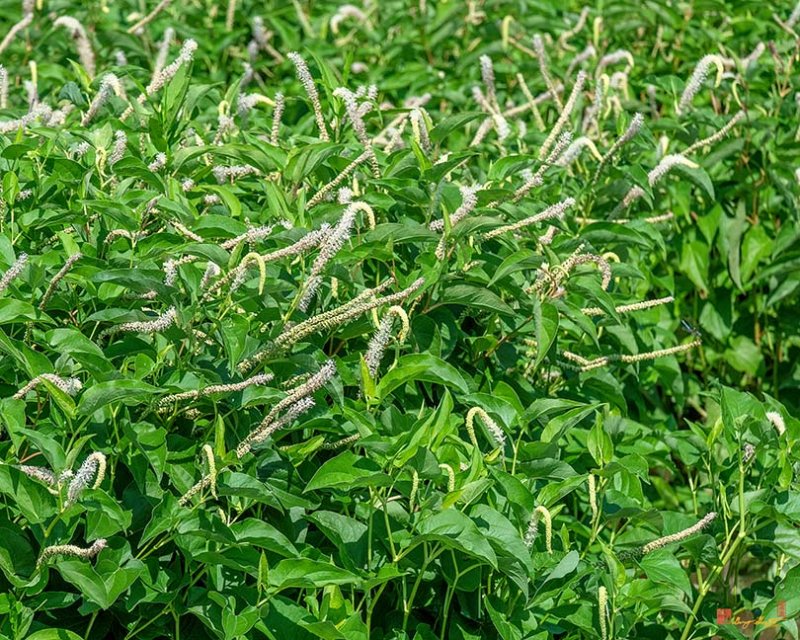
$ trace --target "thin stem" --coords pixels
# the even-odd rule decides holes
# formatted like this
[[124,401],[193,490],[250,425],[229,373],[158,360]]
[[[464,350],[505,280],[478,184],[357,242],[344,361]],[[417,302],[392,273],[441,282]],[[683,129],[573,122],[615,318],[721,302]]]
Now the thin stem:
[[404,602],[404,608],[402,628],[404,632],[407,628],[409,618],[417,592],[421,584],[425,572],[429,563],[428,548],[426,543],[424,543],[424,559],[422,564],[419,569],[418,574],[411,591],[408,600]]
[[86,640],[90,637],[90,634],[95,621],[99,613],[99,609],[98,611],[93,612],[85,633],[84,638]]
[[705,580],[698,585],[699,591],[697,599],[681,636],[680,640],[687,640],[691,631],[694,622],[705,598],[715,580],[731,560],[742,541],[746,538],[745,519],[744,486],[744,469],[742,457],[740,452],[739,463],[739,474],[738,493],[740,514],[736,537],[726,543],[726,548],[718,565],[714,567]]

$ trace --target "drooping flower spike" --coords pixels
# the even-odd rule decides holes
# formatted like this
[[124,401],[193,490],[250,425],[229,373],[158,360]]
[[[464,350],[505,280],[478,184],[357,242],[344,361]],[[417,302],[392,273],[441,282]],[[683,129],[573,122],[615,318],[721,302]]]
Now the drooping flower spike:
[[249,370],[272,355],[286,350],[292,345],[313,334],[322,331],[327,331],[350,322],[373,309],[385,304],[392,305],[413,295],[424,283],[424,279],[420,278],[400,292],[380,297],[375,296],[393,283],[392,279],[388,280],[375,288],[366,290],[349,302],[330,311],[319,314],[286,329],[275,339],[274,343],[239,364],[238,369],[243,372]]
[[95,452],[88,456],[72,479],[69,485],[65,502],[65,506],[69,506],[77,501],[84,490],[91,484],[93,489],[97,488],[102,484],[105,474],[107,463],[105,455],[100,452]]
[[551,147],[566,124],[569,119],[582,92],[587,76],[587,74],[582,70],[577,73],[576,79],[569,97],[556,123],[545,141],[539,151],[539,159],[542,160],[547,157]]
[[476,449],[479,448],[474,426],[475,417],[480,417],[487,430],[491,435],[497,446],[501,448],[505,445],[506,437],[502,429],[497,423],[482,407],[471,407],[467,414],[465,424],[466,429],[471,442]]
[[63,27],[70,31],[72,37],[75,42],[78,55],[81,62],[87,74],[91,78],[95,76],[96,68],[95,57],[85,29],[79,21],[69,16],[61,16],[52,24],[56,27]]
[[217,496],[216,492],[217,470],[215,456],[212,447],[208,444],[204,444],[202,450],[206,463],[207,473],[179,499],[178,504],[184,506],[198,493],[206,487],[210,487],[211,494],[215,499]]
[[635,354],[613,354],[599,357],[592,359],[588,359],[569,351],[563,351],[562,354],[567,360],[576,364],[562,363],[562,366],[566,366],[584,372],[605,366],[613,362],[621,362],[629,364],[656,359],[688,351],[694,348],[701,346],[702,342],[699,340],[695,340],[685,344],[677,345],[673,347]]
[[89,559],[93,558],[99,554],[101,550],[105,548],[107,544],[105,539],[98,539],[89,548],[83,548],[73,545],[53,545],[44,548],[37,561],[37,568],[41,567],[49,559],[55,556],[64,555],[85,559]]
[[716,87],[720,85],[724,74],[724,62],[720,56],[715,54],[711,54],[703,57],[696,66],[682,94],[678,105],[677,112],[681,114],[685,113],[691,105],[694,98],[701,89],[707,77],[708,73],[713,66],[716,70],[716,78],[714,86]]
[[[699,166],[694,162],[686,158],[681,154],[671,154],[663,157],[655,168],[648,173],[648,182],[651,187],[656,185],[660,180],[676,167],[683,167],[691,169],[695,169]],[[634,202],[645,195],[644,190],[637,185],[631,188],[624,197],[621,204],[621,208],[627,208]]]
[[549,554],[553,554],[552,543],[552,518],[550,512],[546,507],[539,505],[534,510],[531,516],[528,528],[524,540],[527,547],[532,548],[538,533],[539,519],[543,520],[545,525],[545,545],[546,549]]
[[28,12],[24,14],[22,19],[11,27],[6,35],[0,43],[0,53],[2,53],[11,43],[17,35],[17,34],[30,25],[33,19],[33,12]]
[[556,85],[550,73],[547,55],[541,35],[535,34],[532,39],[533,51],[535,52],[541,75],[549,92],[556,104],[559,110],[563,112],[565,110],[560,100]]
[[[302,413],[313,407],[313,394],[330,381],[336,373],[336,368],[334,362],[328,359],[318,371],[301,384],[288,392],[287,396],[277,403],[254,430],[243,439],[237,447],[236,453],[239,458],[243,457],[251,450],[252,446],[267,439],[271,435]],[[286,410],[286,415],[282,421],[278,416]]]
[[326,124],[322,114],[322,110],[318,92],[316,86],[308,68],[307,64],[300,54],[296,52],[290,52],[288,57],[295,66],[298,77],[306,92],[313,109],[315,118],[320,134],[320,138],[324,141],[329,141],[329,137]]
[[173,325],[177,319],[177,311],[175,307],[170,307],[167,311],[154,320],[150,321],[140,321],[128,322],[112,327],[105,329],[100,335],[101,339],[110,335],[123,332],[130,332],[150,334],[156,333],[164,331]]
[[369,372],[373,379],[377,377],[379,368],[385,349],[391,338],[391,332],[395,319],[399,320],[401,324],[400,330],[397,335],[397,339],[398,343],[402,343],[408,333],[410,327],[408,315],[402,307],[395,305],[389,308],[384,315],[377,330],[370,341],[364,358]]
[[82,382],[77,378],[63,378],[55,374],[45,373],[35,377],[13,395],[13,399],[24,399],[27,394],[45,380],[68,395],[73,396],[77,394],[82,388]]
[[19,276],[27,263],[28,259],[28,255],[25,253],[20,253],[16,260],[3,275],[0,279],[0,293],[6,290],[12,281]]
[[[193,58],[198,46],[196,41],[192,39],[187,39],[184,43],[176,59],[153,76],[144,93],[140,94],[137,100],[138,104],[143,105],[147,99],[155,94],[169,82],[178,72],[182,67],[189,64]],[[123,121],[133,113],[134,109],[133,104],[119,117]]]

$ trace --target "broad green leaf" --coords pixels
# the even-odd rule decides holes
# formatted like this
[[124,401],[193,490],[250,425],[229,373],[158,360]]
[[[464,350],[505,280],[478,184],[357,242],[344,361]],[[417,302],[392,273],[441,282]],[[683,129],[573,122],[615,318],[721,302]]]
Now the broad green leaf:
[[140,404],[147,401],[147,396],[158,392],[158,389],[142,381],[130,379],[122,379],[98,383],[88,388],[82,395],[78,408],[79,415],[90,415],[109,404],[120,402],[130,405]]
[[307,492],[322,489],[329,489],[333,488],[343,490],[366,486],[388,486],[391,482],[391,478],[383,473],[379,465],[367,458],[359,457],[348,450],[324,463],[316,472],[307,485],[304,491]]
[[66,629],[54,629],[43,629],[26,636],[26,640],[82,640],[82,637],[73,632]]
[[55,497],[49,493],[43,484],[30,478],[17,469],[3,463],[0,467],[0,493],[6,496],[13,511],[19,511],[29,523],[34,524],[42,523],[56,513],[57,506]]
[[460,551],[496,568],[497,564],[497,557],[492,547],[473,521],[463,513],[454,509],[449,509],[422,519],[417,528],[420,536],[414,539],[412,544],[416,546],[424,541],[438,541],[446,546]]
[[558,564],[549,574],[545,579],[544,583],[555,580],[559,580],[573,573],[578,566],[580,559],[579,553],[573,549],[561,559]]
[[582,407],[578,407],[569,410],[551,419],[544,428],[540,438],[542,442],[557,442],[567,430],[573,427],[579,423],[586,417],[596,411],[602,405],[596,404],[592,404]]
[[440,358],[427,354],[412,354],[403,356],[396,361],[395,367],[380,380],[377,389],[378,396],[382,401],[396,388],[406,383],[419,381],[438,383],[467,394],[469,388],[467,382],[456,368]]
[[0,299],[0,324],[7,324],[18,323],[26,321],[32,321],[37,319],[37,310],[30,304],[21,300],[11,299]]
[[554,305],[547,303],[541,303],[537,296],[533,296],[534,320],[534,324],[536,340],[536,353],[535,368],[537,368],[548,354],[556,338],[559,322],[559,315],[557,310]]
[[480,309],[486,311],[508,315],[513,315],[513,310],[494,293],[488,289],[467,285],[460,284],[447,288],[444,292],[440,300],[440,304],[448,304],[463,305]]
[[658,549],[642,557],[639,563],[642,568],[649,579],[655,582],[678,586],[689,598],[692,594],[692,588],[686,572],[678,560],[671,551],[664,549]]
[[286,559],[279,562],[275,567],[270,570],[269,577],[270,586],[277,591],[289,588],[312,588],[330,585],[358,584],[362,579],[352,573],[327,562],[319,562],[308,559]]

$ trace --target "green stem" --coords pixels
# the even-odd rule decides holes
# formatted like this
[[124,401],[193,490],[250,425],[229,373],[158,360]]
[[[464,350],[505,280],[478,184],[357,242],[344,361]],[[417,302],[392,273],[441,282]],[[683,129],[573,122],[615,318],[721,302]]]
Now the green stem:
[[746,536],[745,521],[744,488],[744,469],[740,452],[738,493],[739,503],[739,523],[736,536],[723,554],[719,564],[711,571],[705,581],[699,584],[699,592],[692,611],[681,636],[680,640],[687,640],[691,631],[694,622],[705,598],[715,580],[729,562]]
[[367,628],[368,638],[371,634],[371,622],[374,610],[377,603],[388,583],[388,581],[382,584],[379,588],[375,596],[371,600],[368,606],[366,617],[366,626]]
[[[440,632],[440,640],[444,640],[448,622],[449,614],[452,603],[452,599],[455,593],[455,589],[459,578],[462,574],[457,571],[452,584],[448,584],[447,592],[446,593],[444,603],[442,621],[442,626]],[[454,566],[457,566],[457,563],[455,554],[451,549],[451,554]]]
[[372,549],[373,525],[373,521],[375,509],[374,506],[375,494],[373,488],[370,486],[370,500],[368,522],[368,530],[367,534],[368,538],[367,543],[367,571],[371,571],[372,558],[373,554]]
[[387,504],[385,496],[382,498],[383,506],[382,510],[390,548],[391,555],[393,559],[399,559],[396,555],[396,551],[393,539],[392,532],[388,515]]
[[165,614],[172,610],[172,603],[170,603],[157,615],[153,617],[148,620],[143,624],[137,628],[128,633],[124,638],[124,640],[129,640],[137,635],[142,631],[157,621]]
[[429,562],[427,543],[424,543],[424,559],[422,564],[419,569],[417,577],[415,581],[408,599],[404,604],[403,621],[402,628],[405,633],[415,597],[420,585]]
[[739,532],[728,550],[721,560],[719,565],[714,568],[709,574],[705,582],[700,585],[698,597],[682,634],[680,640],[687,640],[694,622],[701,607],[705,597],[709,591],[712,583],[730,560],[745,536],[743,530]]
[[43,542],[47,541],[52,533],[53,530],[56,524],[60,521],[62,516],[62,512],[59,512],[51,522],[45,532]]
[[429,552],[427,543],[424,543],[424,560],[419,570],[418,575],[415,581],[411,592],[407,601],[404,601],[404,612],[402,630],[406,631],[408,621],[417,592],[421,584],[424,574],[428,566],[445,550],[438,547]]
[[92,614],[92,615],[86,630],[84,637],[85,640],[88,640],[90,636],[91,630],[96,619],[99,613],[99,609]]

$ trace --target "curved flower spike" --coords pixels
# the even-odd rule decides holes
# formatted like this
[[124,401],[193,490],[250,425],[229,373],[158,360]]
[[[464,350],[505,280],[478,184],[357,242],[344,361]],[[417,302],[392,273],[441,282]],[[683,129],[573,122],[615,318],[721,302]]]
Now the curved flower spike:
[[98,488],[104,479],[107,463],[105,455],[100,452],[95,452],[88,456],[70,482],[65,503],[65,507],[70,505],[77,501],[81,494],[94,478],[93,489]]
[[679,114],[684,113],[691,103],[694,98],[701,89],[711,67],[715,67],[717,72],[714,86],[717,87],[721,83],[725,69],[723,60],[719,55],[711,54],[703,57],[696,66],[688,82],[680,99],[677,110]]
[[117,326],[106,329],[99,335],[100,339],[118,332],[136,332],[150,334],[164,331],[174,324],[177,319],[177,311],[174,306],[169,308],[166,312],[153,321],[133,322],[124,323]]
[[232,293],[236,291],[244,282],[248,268],[253,263],[257,264],[259,271],[259,286],[258,291],[260,296],[263,292],[266,281],[266,266],[264,258],[256,252],[251,252],[245,256],[235,270],[235,275],[231,284],[230,291]]
[[384,315],[378,328],[370,341],[365,357],[365,362],[373,379],[377,376],[380,363],[387,345],[391,337],[391,331],[395,318],[399,319],[401,323],[401,327],[397,337],[397,342],[403,342],[409,330],[409,319],[407,314],[403,308],[397,305],[392,305]]
[[455,489],[455,474],[454,470],[452,466],[446,463],[440,463],[438,466],[447,474],[448,480],[447,486],[448,492],[452,493]]
[[320,138],[324,141],[329,141],[329,136],[324,118],[322,112],[319,94],[309,70],[307,64],[300,54],[296,52],[289,52],[288,57],[295,66],[298,78],[303,86],[312,105],[316,121],[320,134]]
[[505,444],[506,439],[502,428],[488,414],[482,407],[473,407],[468,412],[466,418],[466,429],[473,445],[477,449],[479,448],[474,428],[474,420],[476,416],[480,417],[484,424],[487,430],[491,435],[497,444],[501,449]]
[[37,569],[50,558],[57,555],[66,555],[84,559],[90,559],[98,555],[100,551],[106,547],[107,543],[105,539],[98,539],[89,548],[83,548],[73,545],[55,545],[44,548],[37,561]]
[[0,294],[10,285],[11,281],[20,275],[28,260],[28,255],[25,253],[20,253],[17,259],[3,275],[0,279]]
[[179,505],[184,506],[190,499],[208,485],[211,489],[211,493],[213,497],[217,498],[216,487],[217,470],[213,450],[209,444],[203,444],[202,451],[206,459],[207,473],[178,500]]
[[662,537],[647,544],[641,548],[642,556],[646,554],[673,543],[681,541],[699,532],[706,527],[715,519],[717,514],[715,512],[711,512],[695,524],[677,533]]
[[82,382],[77,378],[63,378],[55,374],[41,374],[35,377],[19,390],[13,397],[15,399],[23,399],[26,395],[43,381],[47,381],[68,395],[73,396],[77,394],[82,389]]
[[598,589],[598,604],[599,614],[598,612],[601,634],[601,640],[607,640],[608,636],[607,621],[607,614],[608,596],[606,587],[601,585]]
[[525,545],[531,548],[538,534],[538,524],[540,518],[545,522],[545,545],[548,553],[552,554],[552,518],[550,512],[546,507],[539,505],[534,510],[531,517],[528,529],[525,536]]
[[89,77],[94,77],[96,69],[95,57],[85,29],[79,21],[69,16],[63,16],[56,19],[53,25],[56,27],[63,27],[69,30],[74,41],[79,58]]

